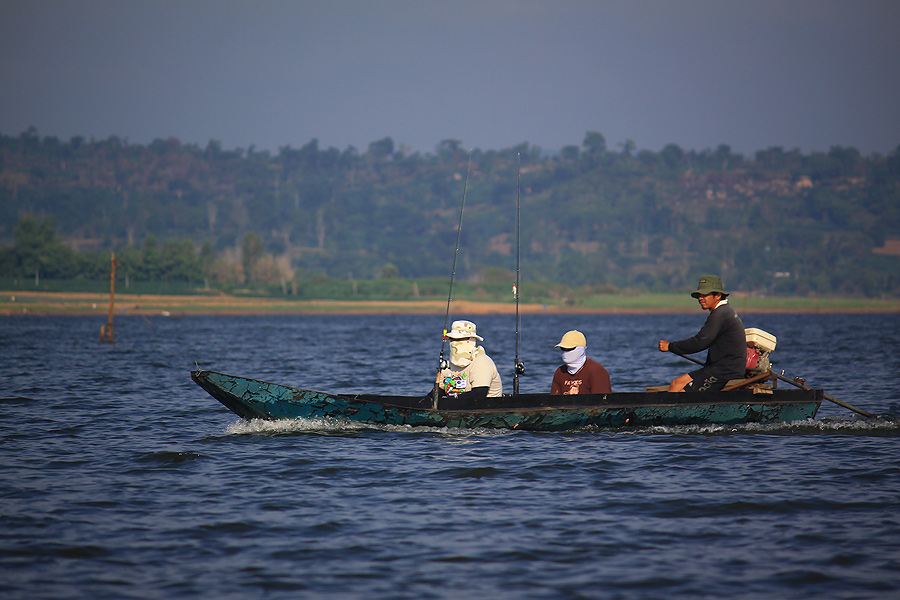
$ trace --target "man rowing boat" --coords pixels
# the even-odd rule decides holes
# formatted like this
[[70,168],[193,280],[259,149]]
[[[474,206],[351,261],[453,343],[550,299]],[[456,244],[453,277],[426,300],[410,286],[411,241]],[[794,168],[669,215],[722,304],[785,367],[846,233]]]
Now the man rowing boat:
[[721,277],[708,275],[700,278],[697,290],[690,295],[698,300],[701,307],[710,313],[700,331],[693,337],[678,342],[659,341],[659,350],[663,352],[669,351],[678,354],[690,354],[708,349],[707,359],[702,368],[679,376],[671,382],[668,392],[695,391],[717,391],[722,389],[729,380],[743,378],[746,368],[746,335],[741,319],[727,301],[728,293],[724,291]]

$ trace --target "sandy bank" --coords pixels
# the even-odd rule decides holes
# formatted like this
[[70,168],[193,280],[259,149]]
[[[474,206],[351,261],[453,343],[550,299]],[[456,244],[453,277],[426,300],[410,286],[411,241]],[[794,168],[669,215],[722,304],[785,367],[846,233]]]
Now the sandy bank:
[[[415,301],[362,301],[296,300],[222,295],[192,296],[117,294],[115,300],[115,315],[264,315],[287,314],[444,314],[447,308],[446,301],[433,300]],[[109,295],[95,293],[28,292],[0,291],[0,315],[88,315],[107,316],[109,307]],[[881,301],[834,299],[797,299],[792,303],[774,299],[754,299],[752,304],[738,297],[732,302],[739,312],[756,313],[787,312],[826,312],[831,313],[900,312],[900,301]],[[644,299],[622,296],[601,308],[587,308],[526,303],[519,304],[519,312],[523,314],[553,313],[640,314],[698,312],[699,308],[692,301],[662,302],[648,295]],[[516,306],[512,303],[482,302],[466,300],[453,300],[451,311],[456,315],[515,314]]]

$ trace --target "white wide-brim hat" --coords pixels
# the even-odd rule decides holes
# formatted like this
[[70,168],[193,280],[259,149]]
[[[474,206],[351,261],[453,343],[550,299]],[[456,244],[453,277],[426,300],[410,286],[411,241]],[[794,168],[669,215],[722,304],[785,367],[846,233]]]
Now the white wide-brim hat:
[[476,334],[476,326],[473,322],[465,320],[457,320],[452,323],[451,331],[446,334],[446,337],[453,339],[464,339],[473,337],[481,341],[484,339]]

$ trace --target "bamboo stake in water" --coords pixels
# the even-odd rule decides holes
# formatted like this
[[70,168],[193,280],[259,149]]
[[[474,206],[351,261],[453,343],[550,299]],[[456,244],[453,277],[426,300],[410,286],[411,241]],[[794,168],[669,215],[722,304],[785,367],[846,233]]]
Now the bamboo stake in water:
[[101,342],[114,343],[114,325],[113,327],[114,309],[115,279],[115,271],[117,263],[114,252],[113,251],[111,259],[110,292],[110,302],[108,316],[108,321],[107,325],[101,327]]

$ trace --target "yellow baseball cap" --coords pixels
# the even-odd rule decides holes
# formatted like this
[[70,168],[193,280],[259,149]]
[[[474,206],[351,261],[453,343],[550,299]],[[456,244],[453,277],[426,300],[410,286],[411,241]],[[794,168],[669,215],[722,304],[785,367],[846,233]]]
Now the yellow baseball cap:
[[573,348],[577,346],[581,346],[586,347],[586,338],[580,331],[572,330],[564,334],[560,342],[555,347],[569,348]]

